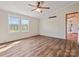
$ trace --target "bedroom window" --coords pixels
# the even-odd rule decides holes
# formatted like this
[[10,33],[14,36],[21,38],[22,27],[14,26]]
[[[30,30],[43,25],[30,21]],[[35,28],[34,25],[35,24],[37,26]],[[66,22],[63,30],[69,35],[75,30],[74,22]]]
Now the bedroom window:
[[28,32],[29,30],[29,20],[25,19],[21,19],[21,22],[22,32]]
[[9,32],[19,32],[20,30],[19,26],[20,24],[20,18],[16,16],[9,16]]

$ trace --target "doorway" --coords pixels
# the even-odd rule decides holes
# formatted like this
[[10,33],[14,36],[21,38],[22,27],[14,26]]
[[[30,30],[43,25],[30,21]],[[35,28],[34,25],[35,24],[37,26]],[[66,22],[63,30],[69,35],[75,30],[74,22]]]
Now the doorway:
[[74,13],[70,13],[66,14],[66,39],[71,41],[78,42],[79,40],[78,41],[79,37],[78,39],[79,31],[78,33],[79,29],[79,13],[77,12],[72,12]]

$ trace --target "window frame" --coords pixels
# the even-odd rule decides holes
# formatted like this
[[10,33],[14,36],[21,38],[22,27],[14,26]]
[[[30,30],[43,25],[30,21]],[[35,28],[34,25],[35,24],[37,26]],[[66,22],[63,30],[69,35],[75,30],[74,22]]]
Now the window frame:
[[[19,33],[20,31],[20,25],[21,21],[19,20],[21,20],[19,15],[13,14],[8,14],[8,32],[11,33]],[[10,26],[9,21],[11,16],[17,17],[19,19],[18,30],[19,31],[13,31],[15,32],[10,31]]]
[[[29,23],[30,23],[29,19],[25,17],[21,17],[20,23],[21,27],[21,32],[25,33],[23,32],[29,32]],[[22,29],[22,20],[28,20],[29,21],[28,26],[28,30],[24,31]]]

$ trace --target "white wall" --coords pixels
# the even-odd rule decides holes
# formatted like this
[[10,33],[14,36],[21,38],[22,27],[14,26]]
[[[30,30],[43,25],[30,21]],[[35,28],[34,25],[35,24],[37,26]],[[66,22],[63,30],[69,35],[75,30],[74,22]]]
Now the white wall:
[[[23,32],[15,33],[9,33],[8,28],[8,14],[12,14],[13,12],[6,11],[2,10],[0,10],[0,43],[1,43],[14,40],[28,37],[36,35],[40,34],[39,33],[39,19],[27,16],[25,17],[30,20],[29,31],[30,32],[22,33]],[[24,15],[19,14],[15,13],[13,14],[24,16]]]
[[[51,14],[56,16],[58,17],[50,19],[46,18],[49,16],[41,18],[40,23],[40,34],[42,35],[46,35],[47,36],[60,38],[65,39],[65,34],[66,36],[65,32],[66,34],[65,29],[66,31],[65,27],[66,29],[65,24],[65,14],[73,12],[77,12],[78,11],[79,13],[79,3],[75,4],[65,8],[61,8],[63,9],[57,11],[53,13],[52,11]],[[51,15],[50,14],[50,16],[51,16]]]
[[[14,40],[23,38],[32,36],[37,35],[39,34],[48,36],[53,37],[61,38],[65,38],[65,29],[66,31],[65,26],[65,14],[68,13],[72,12],[79,11],[79,3],[74,5],[73,5],[66,8],[64,8],[53,13],[52,11],[51,13],[52,15],[56,15],[58,17],[53,19],[48,19],[48,15],[47,17],[42,17],[41,16],[40,21],[39,23],[39,19],[27,16],[26,16],[30,21],[30,28],[29,26],[30,31],[27,33],[28,32],[24,33],[20,32],[21,33],[12,33],[14,34],[8,33],[8,13],[12,13],[12,12],[1,10],[0,11],[0,43],[1,43]],[[40,22],[40,26],[39,28],[39,24]],[[22,14],[17,14],[20,15]],[[24,16],[23,14],[22,16]],[[39,32],[40,30],[40,34]]]

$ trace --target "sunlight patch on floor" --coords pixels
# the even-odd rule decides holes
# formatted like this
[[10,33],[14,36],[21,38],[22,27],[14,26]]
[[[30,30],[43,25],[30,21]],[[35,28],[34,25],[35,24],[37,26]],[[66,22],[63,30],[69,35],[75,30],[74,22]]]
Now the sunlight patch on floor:
[[2,48],[6,46],[7,45],[1,45],[0,48]]
[[[15,42],[11,44],[4,48],[0,49],[0,53],[5,51],[9,49],[17,44],[21,42],[22,41],[18,41],[16,42]],[[3,46],[4,46],[4,45],[3,44]]]

